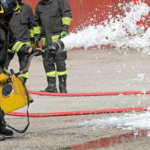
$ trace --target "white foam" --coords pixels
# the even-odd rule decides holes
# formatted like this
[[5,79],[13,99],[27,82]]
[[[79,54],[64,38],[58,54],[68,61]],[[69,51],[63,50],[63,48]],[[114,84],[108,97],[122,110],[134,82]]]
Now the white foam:
[[137,113],[131,114],[125,114],[124,116],[116,117],[109,117],[102,119],[95,119],[88,121],[85,120],[85,121],[79,123],[79,125],[82,125],[86,127],[92,126],[95,127],[106,127],[110,126],[111,127],[113,126],[118,128],[127,129],[131,130],[139,128],[142,129],[150,129],[150,112],[143,112],[145,113],[135,114]]
[[[105,25],[100,24],[96,26],[90,26],[86,27],[82,30],[77,32],[78,33],[70,33],[70,35],[61,40],[65,43],[65,50],[68,50],[74,48],[80,48],[82,47],[86,49],[95,46],[106,45],[110,44],[109,45],[113,46],[117,49],[123,48],[127,49],[131,48],[139,50],[141,50],[144,52],[149,52],[150,42],[150,29],[149,29],[144,33],[139,33],[139,32],[143,31],[143,27],[140,27],[135,23],[140,20],[142,16],[146,16],[150,11],[150,6],[149,8],[147,4],[143,3],[139,4],[141,5],[135,5],[134,6],[132,2],[127,4],[122,8],[125,13],[125,17],[119,16],[119,15],[114,18],[111,18],[109,22],[107,21],[106,20],[103,24]],[[129,10],[131,11],[126,11]]]

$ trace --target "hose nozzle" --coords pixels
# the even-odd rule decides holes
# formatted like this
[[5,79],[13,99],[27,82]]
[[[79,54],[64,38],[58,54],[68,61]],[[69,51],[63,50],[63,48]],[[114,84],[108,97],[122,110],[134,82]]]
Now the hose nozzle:
[[48,51],[52,53],[60,52],[64,50],[64,43],[60,40],[56,42],[54,42],[52,43],[48,45],[48,47],[43,51]]
[[64,49],[64,43],[60,40],[58,41],[53,43],[57,50],[58,51],[63,51]]

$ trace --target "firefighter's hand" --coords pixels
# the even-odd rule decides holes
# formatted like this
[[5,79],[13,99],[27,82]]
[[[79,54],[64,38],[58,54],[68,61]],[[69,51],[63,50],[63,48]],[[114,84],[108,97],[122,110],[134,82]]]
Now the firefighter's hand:
[[0,72],[0,84],[4,84],[7,83],[8,79],[8,76],[6,75],[2,72],[1,74]]
[[63,38],[69,34],[65,31],[62,31],[60,34],[60,38]]
[[40,55],[45,51],[40,48],[32,48],[32,50],[30,54],[32,55],[32,54],[36,53],[35,57],[36,56],[39,56]]
[[48,46],[44,51],[48,52],[47,51],[50,53],[56,54],[55,53],[57,52],[58,48],[57,44],[55,43],[57,42],[54,42],[48,45]]
[[39,44],[40,39],[39,38],[35,38],[34,41],[35,47],[39,48],[40,47]]

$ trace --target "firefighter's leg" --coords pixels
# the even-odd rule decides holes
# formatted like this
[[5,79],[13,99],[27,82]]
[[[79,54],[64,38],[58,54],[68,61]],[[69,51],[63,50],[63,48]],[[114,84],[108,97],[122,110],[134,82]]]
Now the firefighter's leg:
[[8,51],[5,63],[4,67],[5,65],[4,69],[6,70],[3,70],[7,73],[9,73],[8,69],[9,65],[15,54],[14,52],[10,52]]
[[12,136],[13,135],[13,131],[6,128],[5,122],[4,119],[4,114],[2,110],[1,109],[0,107],[0,141],[4,140],[5,138],[5,136]]
[[55,66],[54,62],[55,54],[52,54],[48,52],[45,52],[43,55],[43,63],[46,74],[48,85],[44,91],[47,92],[52,92],[57,93],[56,80],[56,73]]
[[[5,136],[2,133],[0,133],[0,141],[2,141],[5,140]],[[3,117],[0,115],[0,128],[3,122],[1,117]],[[0,110],[1,111],[1,110]],[[1,114],[1,113],[0,114]]]
[[59,87],[60,93],[67,93],[67,82],[66,84],[67,80],[67,72],[65,60],[67,58],[67,54],[68,53],[65,52],[57,54],[56,59],[57,73],[59,81]]
[[[23,70],[27,65],[29,59],[29,55],[27,54],[20,53],[18,52],[17,54],[19,59],[20,69],[21,70]],[[23,73],[18,76],[21,77],[24,84],[26,84],[27,80],[28,78],[29,80],[29,72],[25,72],[27,73]]]
[[56,77],[48,77],[47,75],[47,79],[48,85],[44,91],[47,92],[52,92],[57,93],[56,82]]

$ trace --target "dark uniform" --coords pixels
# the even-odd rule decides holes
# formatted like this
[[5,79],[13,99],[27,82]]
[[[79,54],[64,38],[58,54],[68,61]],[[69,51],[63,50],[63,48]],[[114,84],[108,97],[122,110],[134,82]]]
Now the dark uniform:
[[[29,53],[31,54],[35,52],[39,52],[39,50],[32,48],[25,44],[21,42],[17,41],[13,33],[10,29],[9,26],[9,22],[14,12],[19,10],[19,6],[16,0],[0,0],[0,85],[2,85],[8,82],[8,78],[6,74],[4,72],[4,66],[6,59],[8,48],[13,51],[24,53]],[[4,114],[0,106],[0,141],[4,140],[5,138],[5,136],[3,135],[9,136],[13,135],[13,131],[6,128],[6,126],[4,118]]]
[[[27,44],[27,45],[31,46],[31,42],[34,41],[33,24],[33,14],[32,10],[30,6],[21,2],[21,0],[18,0],[18,2],[20,6],[20,10],[14,13],[11,19],[9,24],[11,29],[13,32],[18,41],[20,41]],[[29,56],[19,52],[17,53],[18,57],[20,66],[20,70],[21,70],[26,67],[28,60]],[[6,69],[8,69],[8,67],[15,54],[14,52],[10,52],[10,50],[8,50],[8,53],[5,65]],[[27,72],[25,73],[20,75],[20,77],[22,77],[24,82],[24,84],[29,77],[29,72]]]
[[[37,43],[37,47],[40,39],[41,37],[42,48],[48,47],[46,46],[52,42],[53,42],[57,41],[67,35],[69,27],[71,23],[72,15],[70,6],[67,0],[43,0],[38,3],[36,7],[36,11],[34,19],[34,33],[35,43]],[[56,83],[56,74],[58,75],[59,81],[59,89],[61,93],[67,93],[66,86],[67,71],[66,66],[65,60],[67,59],[67,54],[66,52],[58,53],[54,54],[47,51],[43,55],[43,63],[45,70],[47,78],[48,83],[48,87],[44,90],[47,92],[57,92]]]

